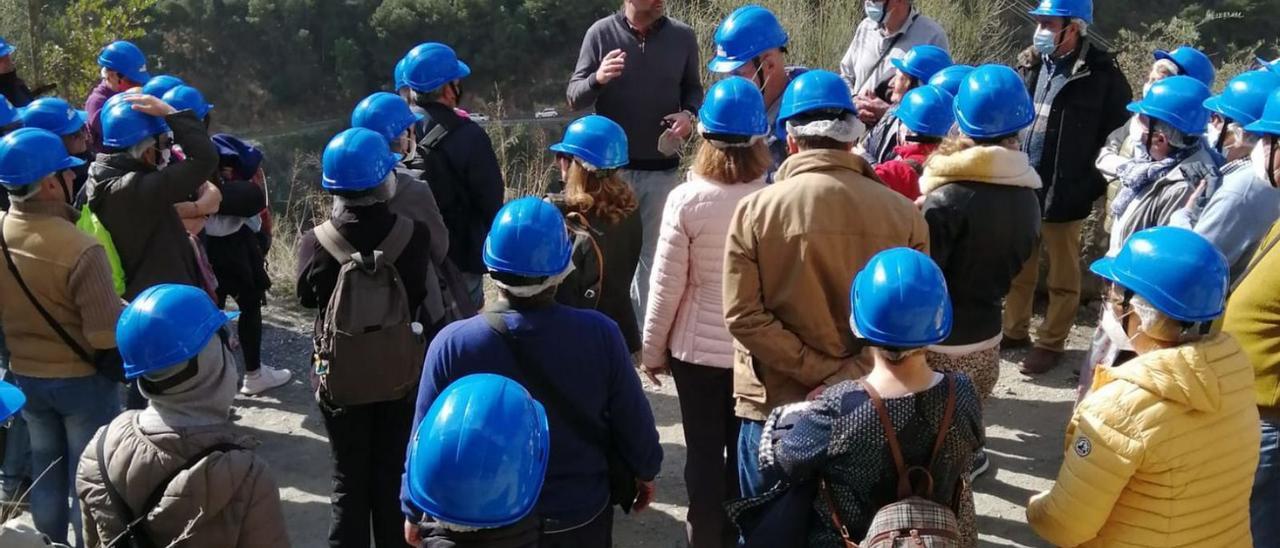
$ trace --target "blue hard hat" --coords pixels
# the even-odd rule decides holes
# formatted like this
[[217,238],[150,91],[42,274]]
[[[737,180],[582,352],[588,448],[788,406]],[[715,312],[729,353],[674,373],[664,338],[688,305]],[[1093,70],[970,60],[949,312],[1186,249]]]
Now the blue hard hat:
[[758,5],[748,5],[738,8],[722,21],[715,31],[714,40],[717,55],[708,63],[708,70],[717,73],[730,73],[769,50],[786,46],[789,40],[788,34],[771,11]]
[[1032,15],[1055,17],[1066,17],[1080,19],[1089,24],[1093,24],[1093,0],[1040,0],[1037,7],[1029,12]]
[[0,94],[0,127],[7,126],[12,124],[21,122],[21,111],[13,106],[6,97]]
[[186,85],[185,81],[175,76],[164,74],[166,75],[157,75],[151,78],[142,88],[142,93],[156,97],[161,98],[169,91],[174,88],[179,86]]
[[606,117],[598,115],[589,115],[575,121],[569,125],[561,141],[549,147],[552,151],[573,156],[598,169],[615,169],[626,165],[629,161],[628,140],[625,132],[621,126]]
[[1116,256],[1098,259],[1090,267],[1092,272],[1139,295],[1167,316],[1183,321],[1198,322],[1211,320],[1223,314],[1229,283],[1229,267],[1223,254],[1205,238],[1188,229],[1164,226],[1139,231],[1128,238]]
[[406,80],[406,68],[407,62],[405,58],[401,58],[396,64],[393,73],[393,80],[394,90],[398,92],[404,88],[408,88],[409,86]]
[[1165,59],[1172,61],[1179,69],[1181,75],[1189,76],[1201,82],[1206,86],[1212,86],[1215,78],[1215,69],[1211,60],[1202,51],[1187,45],[1182,45],[1171,52],[1162,50],[1155,51],[1153,55],[1156,60]]
[[953,96],[957,94],[964,79],[974,70],[974,66],[957,64],[939,70],[932,78],[929,79],[928,84],[940,87]]
[[0,421],[4,421],[17,414],[26,403],[26,398],[22,391],[16,386],[10,383],[4,381],[0,381]]
[[1280,88],[1280,75],[1267,71],[1250,71],[1242,74],[1229,81],[1222,93],[1205,100],[1202,106],[1231,120],[1243,127],[1253,123],[1261,118],[1268,99],[1275,90]]
[[468,65],[459,60],[454,50],[445,44],[431,42],[418,45],[408,52],[404,58],[404,81],[412,90],[420,92],[431,92],[450,82],[469,76],[471,71]]
[[406,471],[406,492],[411,503],[432,517],[453,524],[486,529],[500,527],[520,521],[532,511],[540,495],[549,458],[550,436],[546,410],[521,385],[508,378],[492,374],[472,374],[455,381],[442,391],[424,416],[409,444]]
[[1270,94],[1265,105],[1261,118],[1251,123],[1244,127],[1245,131],[1257,134],[1280,136],[1280,89],[1278,89]]
[[948,134],[955,122],[953,109],[954,97],[939,86],[927,85],[908,91],[903,97],[901,102],[895,112],[895,116],[909,129],[919,135],[931,137],[942,137]]
[[147,65],[145,55],[137,46],[130,42],[121,40],[111,43],[102,50],[98,58],[99,66],[118,72],[130,80],[140,85],[146,85],[150,79],[150,75],[147,71]]
[[909,248],[894,248],[877,253],[856,276],[851,291],[852,324],[858,335],[878,346],[912,349],[940,343],[949,336],[952,326],[952,306],[944,276],[937,264],[927,255]]
[[974,138],[995,138],[1015,133],[1030,125],[1034,120],[1034,105],[1023,81],[1013,69],[1003,65],[987,64],[974,69],[962,82],[955,101],[954,109],[957,123],[964,134]]
[[526,197],[507,203],[498,213],[484,244],[483,261],[487,268],[492,271],[527,277],[555,276],[565,271],[571,259],[572,247],[563,216],[556,207],[535,197]]
[[1131,112],[1160,120],[1193,137],[1205,133],[1209,112],[1204,106],[1204,101],[1210,97],[1210,89],[1194,78],[1180,75],[1162,79],[1152,85],[1142,100],[1131,102],[1126,108]]
[[0,57],[10,56],[15,52],[17,48],[2,37],[0,37]]
[[700,132],[706,135],[721,135],[746,137],[763,136],[768,134],[768,122],[763,97],[758,87],[745,78],[735,76],[718,81],[710,87],[699,112]]
[[21,111],[23,126],[45,129],[61,136],[69,135],[80,131],[86,123],[86,115],[84,111],[75,109],[64,99],[53,97],[36,99]]
[[826,110],[840,110],[855,114],[857,110],[853,102],[848,86],[839,75],[825,70],[811,70],[793,79],[782,95],[777,121],[779,128],[784,128],[787,120],[805,113]]
[[359,127],[373,130],[384,136],[390,142],[397,138],[411,126],[416,123],[423,120],[425,116],[413,112],[407,102],[399,95],[386,92],[377,92],[362,100],[355,108],[352,113],[351,122],[352,127]]
[[927,82],[941,70],[954,64],[952,59],[946,50],[936,46],[927,44],[916,46],[910,49],[902,59],[891,59],[891,63],[900,71],[909,75],[921,82]]
[[61,138],[48,130],[37,128],[21,128],[0,138],[0,186],[13,189],[23,188],[35,183],[51,174],[83,165],[85,161],[69,155]]
[[197,356],[222,326],[239,315],[239,312],[222,312],[203,290],[193,286],[177,284],[160,284],[144,290],[121,312],[116,329],[116,340],[123,359],[126,378],[131,379],[180,364]]
[[377,132],[366,128],[351,128],[340,133],[330,140],[322,154],[322,187],[329,190],[342,191],[358,191],[367,190],[379,186],[400,160],[402,156],[391,151],[387,139]]
[[193,87],[184,85],[180,85],[166,92],[162,98],[167,103],[177,110],[190,110],[201,120],[205,119],[209,112],[214,108],[213,105],[208,103],[200,91]]
[[126,149],[152,136],[168,133],[170,130],[163,118],[152,116],[133,109],[133,105],[124,99],[135,94],[126,93],[113,96],[99,114],[102,131],[102,141],[105,146],[117,149]]

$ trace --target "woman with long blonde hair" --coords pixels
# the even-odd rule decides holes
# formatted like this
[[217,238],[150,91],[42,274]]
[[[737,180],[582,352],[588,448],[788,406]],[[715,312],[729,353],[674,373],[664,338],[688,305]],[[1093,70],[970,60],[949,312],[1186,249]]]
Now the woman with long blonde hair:
[[738,200],[765,187],[765,177],[773,161],[764,139],[769,130],[762,95],[750,81],[736,76],[712,85],[701,111],[699,128],[703,141],[687,181],[673,189],[665,206],[650,283],[650,294],[644,330],[643,370],[656,381],[656,372],[668,371],[673,375],[679,398],[688,453],[684,472],[690,503],[688,518],[689,545],[695,548],[735,546],[736,531],[725,514],[722,504],[738,495],[736,448],[739,424],[733,413],[733,342],[724,320],[721,292],[725,241]]

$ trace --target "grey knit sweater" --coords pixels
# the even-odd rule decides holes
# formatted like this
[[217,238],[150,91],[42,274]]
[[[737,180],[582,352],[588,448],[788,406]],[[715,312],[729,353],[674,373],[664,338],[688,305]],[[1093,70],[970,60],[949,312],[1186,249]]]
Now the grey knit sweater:
[[[658,138],[664,129],[661,124],[664,116],[686,110],[696,114],[702,102],[704,91],[700,79],[698,42],[692,28],[677,20],[665,17],[658,20],[644,34],[634,31],[622,13],[615,13],[599,20],[590,27],[583,40],[578,61],[567,88],[567,98],[571,109],[580,110],[594,106],[595,112],[616,122],[624,128],[629,140],[631,164],[627,168],[642,170],[663,170],[677,167],[679,159],[666,157],[657,151]],[[625,68],[619,77],[602,86],[596,81],[595,73],[604,57],[615,48],[626,52]]]

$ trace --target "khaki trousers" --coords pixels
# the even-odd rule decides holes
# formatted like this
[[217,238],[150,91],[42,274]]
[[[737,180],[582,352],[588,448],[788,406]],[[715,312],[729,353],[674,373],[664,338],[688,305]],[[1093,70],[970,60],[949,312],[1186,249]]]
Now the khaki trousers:
[[[1082,221],[1059,223],[1044,222],[1041,228],[1041,243],[1048,254],[1049,266],[1047,279],[1049,303],[1045,318],[1036,333],[1035,347],[1058,352],[1063,351],[1080,303],[1081,273],[1080,269]],[[1040,253],[1038,248],[1014,280],[1006,299],[1003,320],[1003,336],[1013,339],[1026,339],[1029,334],[1039,270]]]

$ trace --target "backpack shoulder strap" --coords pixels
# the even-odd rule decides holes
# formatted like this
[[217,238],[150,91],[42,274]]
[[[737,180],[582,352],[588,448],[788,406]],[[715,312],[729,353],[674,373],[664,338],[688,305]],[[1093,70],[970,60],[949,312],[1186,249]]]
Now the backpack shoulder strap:
[[382,253],[385,261],[389,264],[395,262],[407,246],[413,235],[414,229],[414,225],[412,221],[406,217],[397,215],[396,220],[388,234],[376,249]]
[[219,443],[205,449],[188,459],[183,465],[172,472],[160,483],[154,489],[145,503],[140,517],[145,518],[160,502],[167,488],[179,474],[194,467],[208,457],[216,453],[227,453],[246,449],[242,446],[231,443]]
[[947,384],[947,398],[943,415],[933,449],[930,463],[931,467],[938,460],[954,417],[957,401],[955,376],[950,373],[944,373],[944,380]]
[[110,424],[99,432],[96,447],[96,455],[98,463],[98,470],[109,499],[113,511],[117,513],[125,525],[124,529],[117,537],[106,542],[104,546],[115,546],[117,542],[134,534],[134,529],[140,528],[144,531],[137,534],[143,538],[141,543],[149,543],[150,539],[145,531],[145,514],[140,518],[134,518],[135,515],[116,488],[110,478],[107,468],[105,442]]
[[899,498],[904,498],[910,495],[910,483],[908,475],[908,471],[898,438],[886,405],[877,390],[868,383],[859,381],[859,383],[867,393],[876,411],[884,431],[898,475],[898,492]]
[[314,232],[318,241],[325,250],[331,255],[341,264],[345,264],[353,260],[353,256],[359,253],[340,233],[332,221],[326,221],[315,228]]
[[436,150],[443,141],[450,133],[450,129],[443,124],[437,122],[426,133],[418,143],[426,149],[432,151]]

